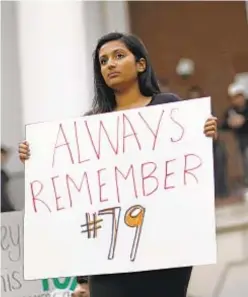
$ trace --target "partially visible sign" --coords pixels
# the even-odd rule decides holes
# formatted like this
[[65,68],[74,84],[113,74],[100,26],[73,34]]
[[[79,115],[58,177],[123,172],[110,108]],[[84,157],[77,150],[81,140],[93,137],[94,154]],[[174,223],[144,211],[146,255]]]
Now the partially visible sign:
[[52,122],[39,123],[26,126],[26,137],[31,149],[31,158],[25,163],[25,175],[24,272],[25,278],[30,280],[51,277],[121,273],[199,265],[214,263],[216,259],[215,216],[212,140],[204,135],[204,124],[211,113],[210,98],[203,98],[98,115]]
[[[72,277],[49,279],[30,281],[25,281],[23,277],[23,213],[18,211],[7,213],[1,213],[1,296],[4,297],[70,297],[71,293],[70,292],[74,290],[76,286],[76,279]],[[48,271],[49,267],[47,267]]]

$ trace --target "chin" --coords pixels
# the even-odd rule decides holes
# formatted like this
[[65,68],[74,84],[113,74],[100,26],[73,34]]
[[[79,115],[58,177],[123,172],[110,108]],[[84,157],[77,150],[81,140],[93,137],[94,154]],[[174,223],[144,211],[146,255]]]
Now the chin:
[[110,89],[118,90],[122,89],[124,84],[123,83],[120,79],[110,79],[112,80],[107,83],[108,87],[112,88]]

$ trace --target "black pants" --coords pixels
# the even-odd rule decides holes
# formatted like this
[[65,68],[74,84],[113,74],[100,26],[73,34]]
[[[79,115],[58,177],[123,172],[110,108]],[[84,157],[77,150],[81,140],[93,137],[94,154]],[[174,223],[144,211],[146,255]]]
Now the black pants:
[[120,274],[96,276],[90,277],[90,291],[91,297],[186,297],[187,291],[192,269],[192,267],[188,267],[182,268],[161,270],[144,272],[134,273]]
[[227,159],[227,154],[226,149],[224,143],[220,142],[221,141],[216,141],[214,148],[214,173],[215,177],[214,182],[215,180],[215,196],[219,198],[223,197],[227,197],[229,193],[229,191],[227,183],[228,179],[227,174],[228,176]]
[[239,135],[237,136],[237,140],[238,142],[241,154],[243,169],[244,176],[244,180],[245,186],[247,186],[248,188],[248,134],[242,134],[244,135]]

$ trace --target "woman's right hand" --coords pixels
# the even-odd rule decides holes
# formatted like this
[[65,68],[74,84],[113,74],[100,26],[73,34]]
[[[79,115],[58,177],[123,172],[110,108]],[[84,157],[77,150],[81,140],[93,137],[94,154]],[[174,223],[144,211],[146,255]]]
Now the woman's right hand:
[[23,141],[23,142],[19,144],[19,157],[22,163],[23,163],[27,160],[28,160],[30,156],[30,152],[29,145],[27,141]]

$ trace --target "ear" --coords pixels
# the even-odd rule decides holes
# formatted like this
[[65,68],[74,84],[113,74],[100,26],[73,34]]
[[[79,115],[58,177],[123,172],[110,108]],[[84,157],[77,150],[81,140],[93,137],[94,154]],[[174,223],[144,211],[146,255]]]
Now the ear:
[[140,73],[144,72],[146,69],[146,60],[143,58],[141,58],[137,63],[137,72]]

